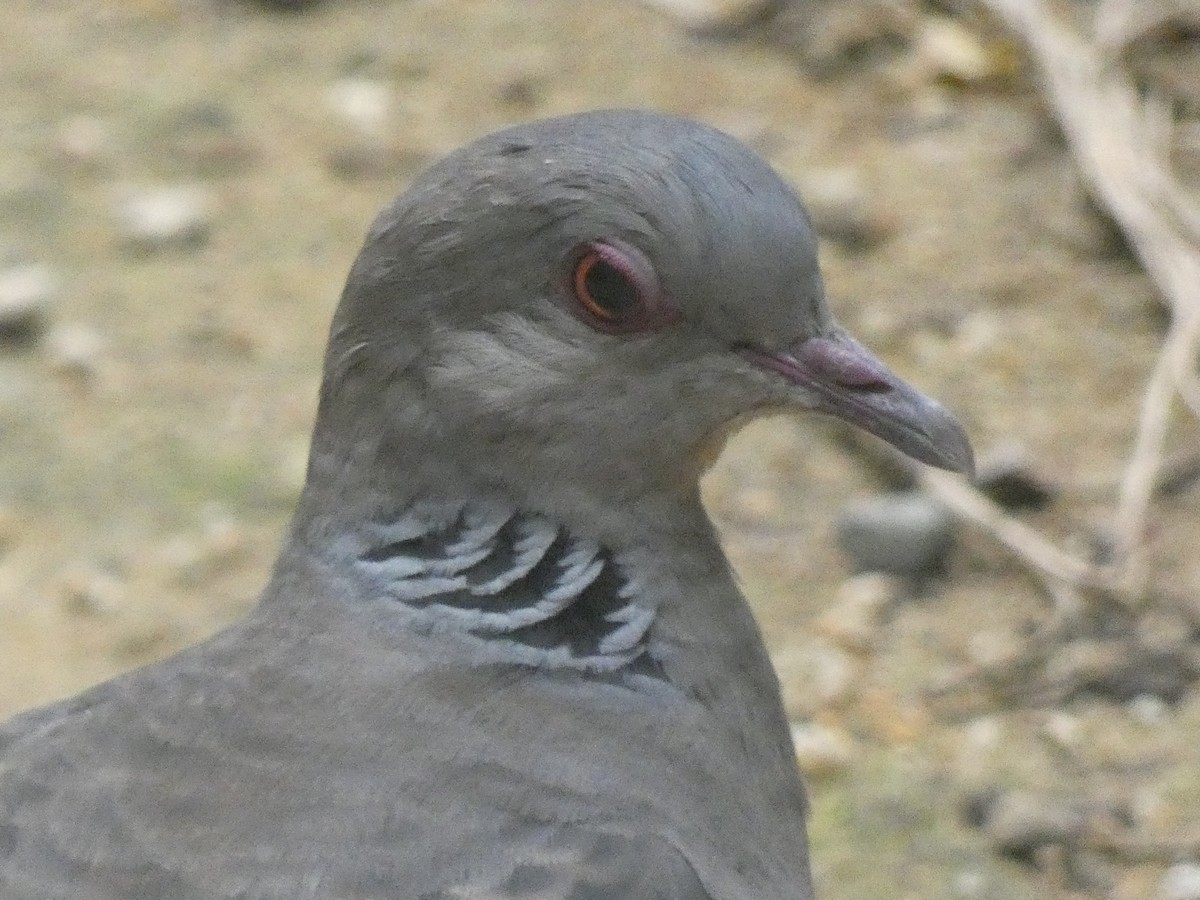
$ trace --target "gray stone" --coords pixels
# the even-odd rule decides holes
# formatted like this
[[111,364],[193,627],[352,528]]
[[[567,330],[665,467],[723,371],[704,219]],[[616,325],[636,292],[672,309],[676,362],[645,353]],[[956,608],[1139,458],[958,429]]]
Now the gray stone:
[[1200,864],[1192,861],[1175,863],[1165,872],[1159,884],[1157,894],[1158,900],[1200,900]]
[[900,492],[873,497],[854,504],[845,510],[839,518],[838,537],[840,546],[853,562],[857,571],[872,571],[914,577],[932,574],[940,569],[954,541],[955,523],[949,512],[935,500],[920,492]]
[[782,0],[642,0],[645,4],[663,11],[689,29],[694,31],[727,33],[766,17],[782,5]]
[[170,185],[129,194],[118,206],[117,217],[123,240],[133,249],[144,252],[155,252],[170,248],[200,246],[207,240],[211,230],[213,202],[209,192],[196,185]]
[[978,464],[976,470],[975,485],[996,503],[1007,509],[1042,509],[1052,502],[1058,492],[1050,482],[1035,472],[1027,450],[1017,445],[1006,445],[993,451]]
[[389,117],[392,103],[392,93],[390,87],[382,82],[361,78],[346,78],[331,84],[328,93],[328,102],[332,109],[363,134],[376,134],[382,131]]
[[1079,842],[1087,823],[1087,817],[1083,811],[1075,806],[1047,796],[1024,791],[1013,791],[996,798],[987,812],[983,824],[983,830],[998,853],[1024,859],[1031,859],[1038,850],[1048,845],[1071,846]]
[[956,20],[939,16],[928,16],[923,19],[918,30],[915,50],[919,65],[936,77],[947,78],[962,84],[976,83],[997,76],[1000,67],[998,58],[988,52],[979,38],[965,26]]
[[0,271],[0,344],[23,345],[31,343],[38,339],[45,330],[52,302],[58,291],[58,280],[46,265],[31,263],[11,266]]

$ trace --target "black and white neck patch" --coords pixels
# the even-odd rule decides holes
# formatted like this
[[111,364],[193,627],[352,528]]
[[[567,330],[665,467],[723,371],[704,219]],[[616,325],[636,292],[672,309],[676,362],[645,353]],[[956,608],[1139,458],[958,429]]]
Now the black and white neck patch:
[[608,550],[593,542],[579,539],[541,516],[469,506],[452,514],[415,505],[391,521],[370,526],[368,548],[358,555],[356,566],[377,591],[411,611],[417,626],[439,631],[456,630],[475,636],[489,648],[488,657],[546,669],[571,669],[598,675],[636,675],[661,678],[662,672],[650,652],[649,633],[656,611]]

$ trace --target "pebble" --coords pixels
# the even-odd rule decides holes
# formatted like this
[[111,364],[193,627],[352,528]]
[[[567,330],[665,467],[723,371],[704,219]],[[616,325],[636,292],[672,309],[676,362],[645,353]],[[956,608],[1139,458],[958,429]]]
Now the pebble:
[[868,652],[876,642],[885,609],[898,594],[901,588],[893,577],[878,573],[866,573],[849,578],[840,586],[832,604],[814,623],[814,630],[827,637],[843,649],[856,653]]
[[1167,869],[1159,883],[1157,896],[1158,900],[1200,900],[1200,863],[1188,861],[1174,864]]
[[853,739],[844,730],[813,722],[791,724],[791,734],[798,765],[807,777],[815,779],[830,777],[843,773],[853,764],[856,754],[856,748]]
[[988,667],[1003,664],[1019,658],[1027,646],[1027,638],[1009,629],[975,630],[967,640],[966,649],[968,659],[976,666]]
[[391,89],[385,83],[363,78],[347,78],[336,82],[328,89],[328,101],[332,109],[361,132],[367,134],[379,134],[388,120],[392,101]]
[[1008,510],[1030,509],[1035,510],[1043,509],[1055,499],[1058,492],[1050,482],[1035,472],[1028,452],[1021,445],[1009,444],[998,448],[979,461],[976,470],[975,485],[996,503]]
[[837,2],[787,2],[770,23],[771,39],[795,56],[806,72],[818,77],[829,77],[855,70],[864,69],[895,58],[898,49],[909,45],[921,14],[920,5],[914,0],[837,0]]
[[155,252],[172,248],[186,248],[200,246],[207,240],[211,231],[213,201],[209,192],[196,185],[170,185],[131,193],[118,205],[117,218],[122,238],[129,247],[142,252]]
[[981,716],[968,723],[963,730],[960,751],[965,762],[968,758],[976,763],[981,755],[992,751],[1000,744],[1004,737],[1004,727],[1003,722],[998,716]]
[[97,375],[101,358],[106,348],[107,342],[103,336],[93,328],[83,323],[69,323],[54,328],[47,337],[47,354],[52,367],[60,373],[89,382]]
[[1127,708],[1133,718],[1143,725],[1149,727],[1158,727],[1170,720],[1170,706],[1161,698],[1152,694],[1140,694],[1128,702]]
[[810,171],[800,179],[800,193],[804,198],[814,226],[819,235],[853,250],[865,250],[879,243],[891,229],[877,210],[863,174],[854,167],[832,167]]
[[52,303],[59,290],[58,280],[49,267],[35,262],[15,265],[0,271],[0,344],[19,346],[31,344],[39,338],[46,328]]
[[960,318],[953,326],[953,333],[956,350],[966,356],[975,356],[1001,345],[1008,337],[1003,321],[996,311],[985,309],[970,312]]
[[88,570],[67,574],[61,583],[61,592],[68,609],[77,615],[94,616],[110,616],[119,609],[126,592],[125,583],[112,573],[98,570]]
[[1079,842],[1086,825],[1086,817],[1082,810],[1057,799],[1028,791],[1013,791],[997,796],[983,813],[982,829],[996,851],[1005,855],[1032,861],[1038,850],[1048,845],[1070,846]]
[[782,0],[642,0],[646,5],[661,10],[689,29],[704,32],[718,32],[725,33],[748,25],[767,16],[782,5]]
[[838,542],[858,571],[880,572],[915,578],[938,572],[954,542],[955,523],[949,512],[935,500],[920,492],[899,492],[872,497],[849,506],[839,517]]
[[1105,670],[1084,683],[1084,691],[1107,697],[1117,702],[1127,702],[1141,695],[1153,695],[1168,703],[1176,703],[1200,674],[1200,661],[1195,660],[1189,649],[1159,649],[1125,645],[1118,645]]
[[71,166],[80,170],[91,171],[103,168],[116,157],[115,144],[109,124],[104,120],[92,115],[80,114],[68,118],[60,122],[57,128],[57,149],[62,159]]
[[973,900],[989,896],[989,881],[986,875],[978,870],[970,869],[957,872],[951,884],[952,896],[960,900]]
[[949,79],[962,84],[971,84],[985,80],[997,74],[997,61],[971,31],[955,20],[938,16],[927,16],[922,19],[916,40],[916,51],[919,62],[936,76]]

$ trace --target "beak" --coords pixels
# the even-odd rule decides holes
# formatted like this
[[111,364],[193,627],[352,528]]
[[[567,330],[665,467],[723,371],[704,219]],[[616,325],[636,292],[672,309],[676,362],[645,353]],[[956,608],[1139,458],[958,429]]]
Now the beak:
[[815,409],[838,417],[880,438],[914,459],[942,469],[973,475],[974,461],[971,445],[963,427],[949,411],[896,376],[859,343],[843,332],[838,331],[822,336],[810,338],[788,351],[779,352],[756,348],[744,349],[747,358],[757,366],[777,373],[792,383],[811,391],[817,398]]

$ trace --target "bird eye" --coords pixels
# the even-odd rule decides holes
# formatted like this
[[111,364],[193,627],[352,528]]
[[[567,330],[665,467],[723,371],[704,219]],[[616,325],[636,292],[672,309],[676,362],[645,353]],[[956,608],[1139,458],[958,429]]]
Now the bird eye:
[[593,250],[583,257],[577,264],[574,281],[576,296],[587,311],[607,322],[617,322],[636,310],[640,300],[639,289],[625,272],[601,255],[599,251]]
[[649,260],[633,248],[615,244],[597,242],[585,245],[577,255],[571,280],[572,290],[583,318],[599,330],[614,333],[623,333],[666,326],[677,320],[678,309],[663,297]]

